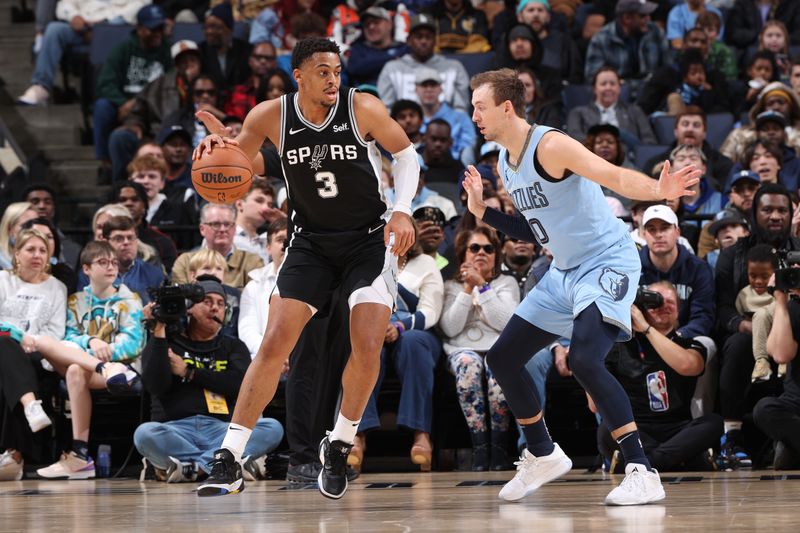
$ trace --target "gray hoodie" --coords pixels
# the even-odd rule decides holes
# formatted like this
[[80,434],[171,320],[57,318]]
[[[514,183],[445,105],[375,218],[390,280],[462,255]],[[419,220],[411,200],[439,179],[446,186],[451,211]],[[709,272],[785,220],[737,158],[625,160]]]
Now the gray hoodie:
[[422,66],[436,70],[443,79],[443,99],[453,108],[465,111],[469,108],[469,77],[463,65],[458,61],[446,58],[439,54],[435,54],[425,63],[417,62],[410,53],[396,59],[389,61],[382,69],[378,79],[377,86],[380,97],[387,107],[391,107],[397,100],[404,99],[417,101],[415,79],[417,70]]

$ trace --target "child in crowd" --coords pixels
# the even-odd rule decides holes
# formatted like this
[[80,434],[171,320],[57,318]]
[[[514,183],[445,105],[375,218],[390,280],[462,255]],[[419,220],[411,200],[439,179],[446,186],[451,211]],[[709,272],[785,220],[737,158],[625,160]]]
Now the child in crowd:
[[711,45],[706,59],[708,67],[716,70],[720,72],[729,80],[733,80],[738,78],[738,70],[736,58],[732,50],[728,46],[718,39],[721,27],[721,20],[718,14],[712,11],[707,10],[697,15],[696,26],[704,30]]
[[675,92],[669,95],[667,99],[668,114],[676,115],[684,111],[687,105],[695,105],[705,109],[712,109],[716,104],[712,86],[708,81],[704,59],[700,50],[690,49],[683,52],[679,61],[679,65],[682,82]]
[[744,108],[741,111],[747,111],[755,104],[762,89],[771,82],[778,81],[778,68],[774,53],[768,50],[760,50],[754,54],[747,67],[748,87],[745,98]]
[[786,27],[783,22],[776,20],[769,20],[763,26],[759,36],[759,50],[767,50],[773,53],[778,67],[778,75],[782,81],[788,80],[790,71],[789,48],[789,35]]
[[768,354],[766,350],[766,341],[774,312],[774,297],[766,291],[768,282],[778,266],[778,260],[771,246],[766,244],[759,244],[750,249],[747,256],[747,268],[749,285],[740,290],[736,300],[736,310],[747,320],[752,320],[753,326],[753,354],[755,362],[751,378],[753,382],[767,381],[772,373]]
[[138,377],[126,364],[138,358],[144,346],[144,328],[142,322],[142,304],[139,296],[124,285],[114,286],[119,268],[116,253],[109,243],[104,241],[93,241],[86,245],[80,256],[81,267],[89,279],[89,283],[82,291],[72,294],[67,300],[66,333],[64,341],[42,336],[38,341],[38,350],[59,374],[65,377],[71,408],[72,434],[73,439],[71,451],[63,453],[57,462],[36,472],[44,479],[89,479],[95,477],[94,461],[88,456],[92,403],[91,390],[107,389],[112,392],[130,391]]

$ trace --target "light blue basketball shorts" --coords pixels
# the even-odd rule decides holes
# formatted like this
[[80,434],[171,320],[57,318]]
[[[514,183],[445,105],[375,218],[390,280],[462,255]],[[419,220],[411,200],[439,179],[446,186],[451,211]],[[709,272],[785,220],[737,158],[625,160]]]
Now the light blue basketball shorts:
[[569,270],[559,270],[552,266],[522,301],[515,312],[521,318],[544,330],[571,339],[574,319],[592,303],[596,304],[605,321],[620,328],[619,342],[631,339],[631,317],[630,308],[634,301],[641,270],[641,263],[638,251],[630,235],[626,234],[623,238],[598,255]]

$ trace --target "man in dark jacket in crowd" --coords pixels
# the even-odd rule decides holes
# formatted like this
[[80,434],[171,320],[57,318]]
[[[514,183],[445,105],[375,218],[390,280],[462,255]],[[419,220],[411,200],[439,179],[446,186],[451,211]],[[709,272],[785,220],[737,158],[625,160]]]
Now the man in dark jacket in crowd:
[[229,91],[236,85],[244,83],[250,74],[248,62],[250,54],[250,45],[246,42],[232,36],[234,21],[231,3],[223,2],[211,9],[206,16],[204,23],[204,33],[205,39],[199,46],[201,55],[203,60],[204,72],[213,78],[218,88],[223,92]]
[[403,56],[408,50],[406,44],[393,41],[393,28],[391,15],[384,7],[372,6],[360,15],[360,19],[364,35],[352,44],[346,70],[349,85],[356,87],[363,84],[377,85],[378,76],[386,63],[393,59]]
[[742,447],[741,427],[746,408],[745,400],[754,364],[752,345],[752,321],[741,316],[736,310],[735,301],[740,290],[748,285],[747,260],[748,251],[757,244],[767,244],[779,250],[792,251],[800,250],[800,239],[791,236],[792,202],[788,191],[781,184],[763,183],[754,198],[752,219],[754,223],[749,237],[741,238],[732,246],[722,251],[717,262],[715,278],[717,306],[717,327],[725,340],[721,350],[720,389],[721,413],[725,420],[725,433],[720,454],[721,466],[728,468],[746,467],[752,464],[750,457]]

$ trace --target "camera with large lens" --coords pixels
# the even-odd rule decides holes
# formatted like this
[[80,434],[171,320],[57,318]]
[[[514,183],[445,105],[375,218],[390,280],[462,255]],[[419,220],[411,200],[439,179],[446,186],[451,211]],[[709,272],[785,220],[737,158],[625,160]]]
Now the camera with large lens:
[[185,318],[187,311],[187,300],[196,303],[203,301],[205,294],[204,288],[197,284],[165,284],[157,288],[149,288],[148,292],[154,305],[152,312],[154,319],[167,325],[175,325]]
[[640,286],[637,291],[636,297],[634,303],[640,310],[660,308],[664,303],[663,296],[658,292],[646,289],[642,286]]
[[800,264],[800,251],[795,251],[777,250],[776,253],[778,257],[779,268],[775,273],[775,289],[786,292],[792,289],[800,289],[800,269],[793,266],[794,265]]

